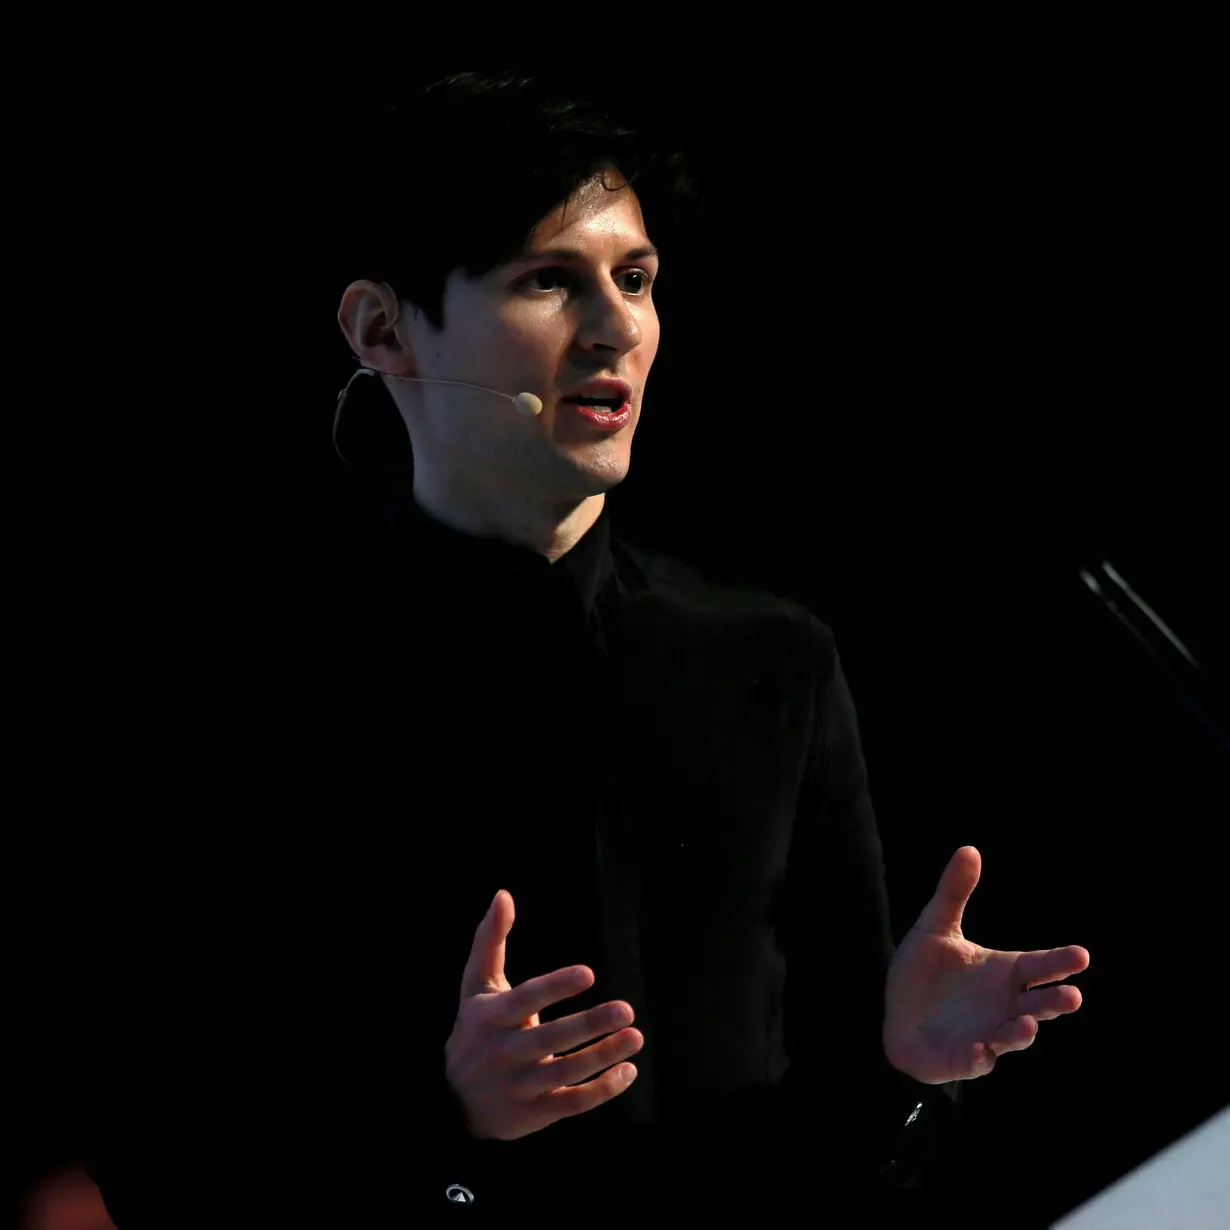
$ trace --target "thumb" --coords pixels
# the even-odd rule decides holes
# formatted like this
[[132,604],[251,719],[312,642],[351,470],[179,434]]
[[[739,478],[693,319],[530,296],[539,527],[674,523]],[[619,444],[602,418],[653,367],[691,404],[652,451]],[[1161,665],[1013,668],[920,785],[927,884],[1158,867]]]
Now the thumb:
[[461,983],[461,995],[463,999],[485,992],[506,983],[504,972],[506,940],[515,919],[515,909],[511,893],[502,889],[497,891],[487,913],[477,927]]
[[929,934],[944,935],[959,934],[962,926],[964,910],[980,878],[981,868],[981,855],[975,846],[965,846],[956,851],[945,868],[932,899],[924,908],[919,920],[920,929]]

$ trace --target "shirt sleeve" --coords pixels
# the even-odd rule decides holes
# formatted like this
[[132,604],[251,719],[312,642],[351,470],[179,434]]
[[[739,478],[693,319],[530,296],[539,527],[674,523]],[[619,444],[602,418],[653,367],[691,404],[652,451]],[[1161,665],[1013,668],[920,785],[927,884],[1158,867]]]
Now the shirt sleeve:
[[514,1163],[518,1150],[507,1142],[477,1140],[468,1133],[463,1107],[446,1079],[443,1056],[437,1066],[425,1075],[420,1089],[422,1113],[415,1118],[418,1158],[414,1207],[425,1215],[440,1212],[447,1204],[458,1208],[480,1204],[487,1214],[516,1213],[521,1206]]
[[789,1070],[769,1095],[765,1113],[770,1139],[805,1152],[797,1161],[827,1168],[833,1180],[860,1188],[916,1187],[959,1100],[959,1086],[927,1086],[895,1070],[884,1056],[882,1041],[885,984],[894,951],[882,845],[874,813],[855,706],[831,630],[808,612],[808,639],[814,681],[811,736],[801,782],[778,924],[778,938],[786,958],[783,1018]]
[[325,1143],[314,1140],[310,1123],[270,1122],[263,1133],[239,1124],[225,1132],[211,1122],[209,1134],[199,1138],[182,1129],[166,1140],[151,1132],[121,1140],[109,1134],[92,1142],[84,1159],[87,1172],[99,1188],[116,1230],[194,1230],[223,1225],[237,1227],[318,1223],[326,1214],[340,1225],[385,1225],[396,1212],[428,1225],[449,1224],[456,1211],[478,1205],[480,1219],[523,1209],[526,1198],[513,1163],[521,1154],[503,1142],[475,1140],[468,1132],[460,1105],[446,1082],[442,1057],[437,1070],[424,1069],[410,1092],[415,1105],[395,1150],[371,1149],[360,1135],[351,1148],[331,1135]]

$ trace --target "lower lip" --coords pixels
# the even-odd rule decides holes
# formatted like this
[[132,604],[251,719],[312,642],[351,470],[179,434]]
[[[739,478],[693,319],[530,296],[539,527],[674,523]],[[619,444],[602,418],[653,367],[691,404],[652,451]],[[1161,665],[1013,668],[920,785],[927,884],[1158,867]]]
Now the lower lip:
[[572,402],[563,402],[562,405],[587,422],[605,431],[612,432],[620,430],[629,423],[631,416],[631,403],[626,401],[617,412],[606,413]]

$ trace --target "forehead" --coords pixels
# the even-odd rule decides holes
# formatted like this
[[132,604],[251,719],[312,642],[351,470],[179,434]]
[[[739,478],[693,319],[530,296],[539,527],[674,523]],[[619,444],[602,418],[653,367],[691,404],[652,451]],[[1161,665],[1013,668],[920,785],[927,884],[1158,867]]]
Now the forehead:
[[549,248],[579,248],[585,250],[611,251],[620,256],[630,248],[650,246],[639,201],[634,190],[617,171],[607,170],[604,185],[602,176],[596,176],[579,187],[567,201],[561,203],[537,224],[531,233],[527,247],[539,252]]

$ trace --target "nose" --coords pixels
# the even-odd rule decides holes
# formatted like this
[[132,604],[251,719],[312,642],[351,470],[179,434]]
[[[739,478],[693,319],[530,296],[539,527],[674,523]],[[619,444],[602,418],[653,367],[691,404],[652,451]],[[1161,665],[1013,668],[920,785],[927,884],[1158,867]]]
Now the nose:
[[591,314],[582,330],[582,340],[604,344],[621,353],[627,352],[640,343],[642,335],[641,325],[636,313],[615,287],[601,293]]

